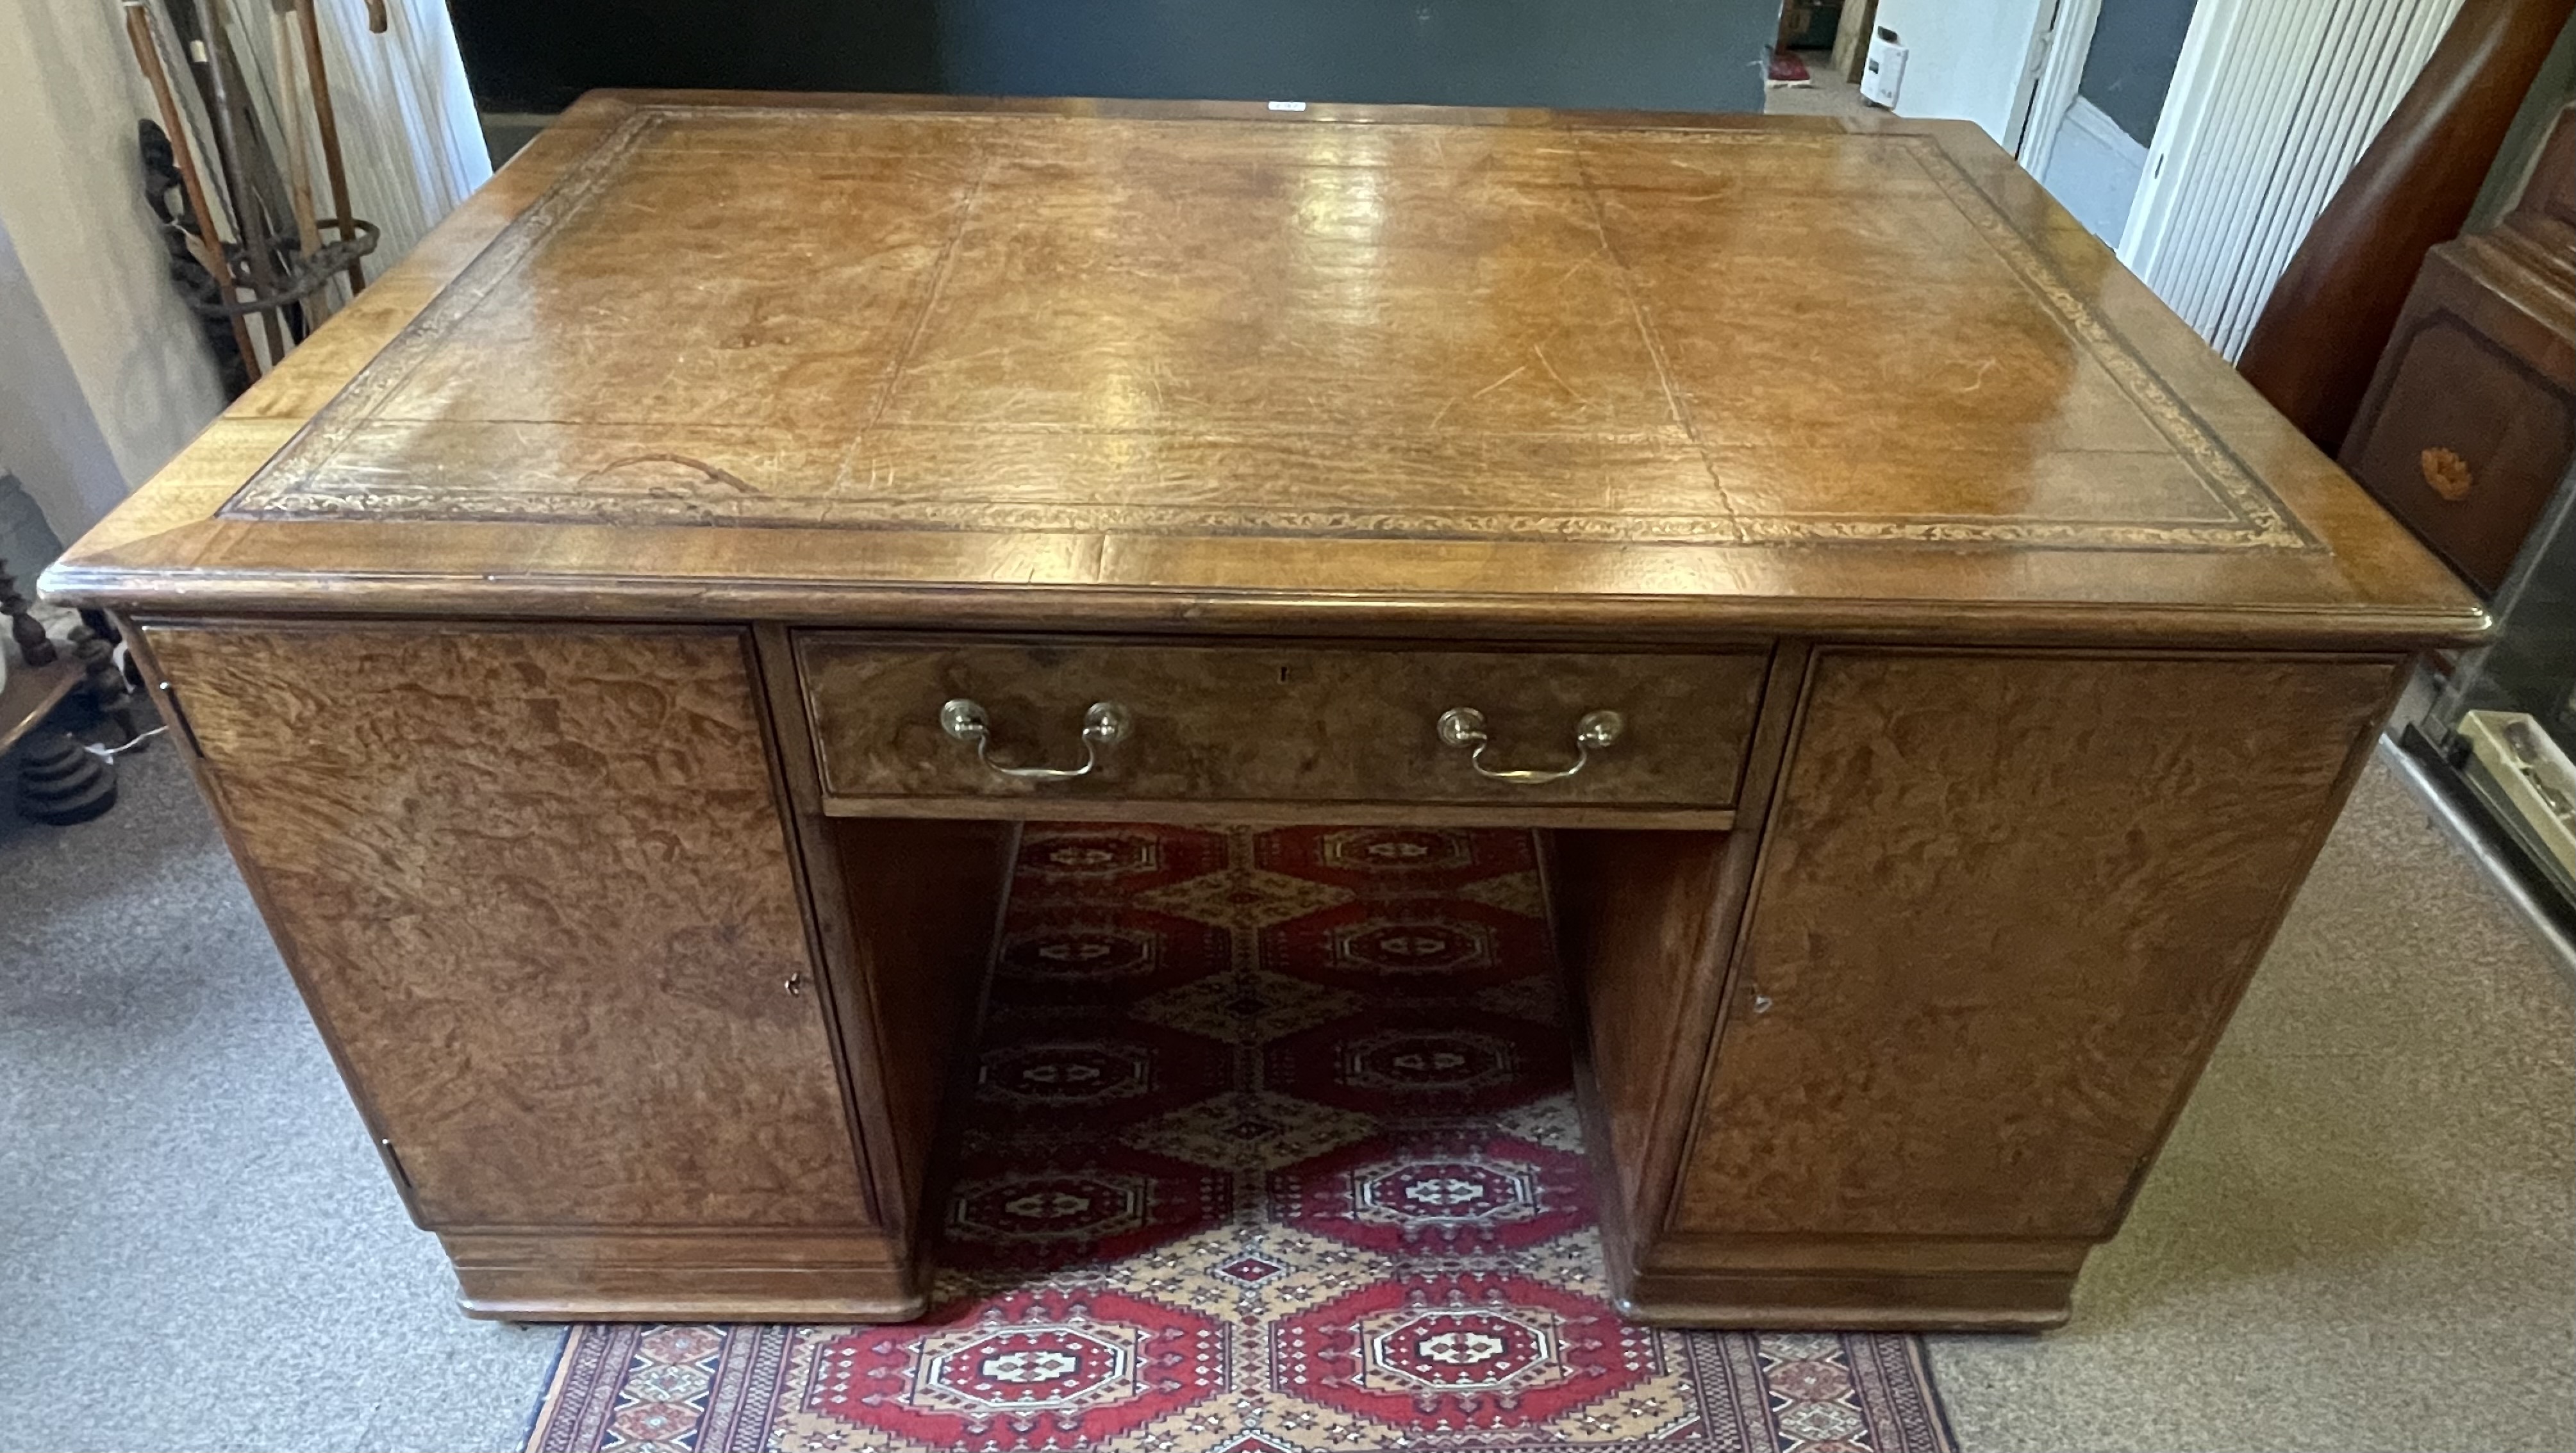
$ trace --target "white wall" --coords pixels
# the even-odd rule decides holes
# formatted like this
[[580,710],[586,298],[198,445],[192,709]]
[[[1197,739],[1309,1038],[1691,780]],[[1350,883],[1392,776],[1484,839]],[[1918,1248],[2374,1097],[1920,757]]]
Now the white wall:
[[[168,280],[166,257],[141,192],[135,125],[157,111],[133,58],[116,0],[0,0],[0,469],[17,473],[60,537],[72,540],[183,447],[223,405],[218,376],[195,321]],[[394,0],[388,34],[365,32],[363,0],[322,0],[327,58],[358,213],[383,229],[368,275],[378,275],[490,174],[443,0]],[[243,47],[242,58],[256,72],[268,64],[264,47]],[[255,1],[243,11],[266,21],[268,7]]]
[[[316,0],[324,40],[325,60],[356,214],[380,227],[379,254],[368,262],[368,276],[378,275],[490,176],[491,164],[443,0],[390,0],[388,30],[380,36],[365,30],[365,0]],[[272,52],[267,46],[240,46],[239,59],[259,79],[254,86],[274,88]],[[243,10],[266,14],[265,0],[248,0]],[[308,141],[319,169],[319,137],[308,129]]]
[[[68,522],[84,522],[124,495],[128,486],[102,433],[7,233],[0,229],[0,469],[15,473],[59,537]],[[23,587],[33,576],[22,559],[18,573]]]
[[[192,318],[167,279],[167,261],[141,193],[135,122],[151,112],[150,95],[134,64],[116,4],[0,0],[0,225],[13,265],[0,268],[1,312],[12,336],[0,346],[0,387],[17,400],[1,418],[0,466],[18,473],[58,534],[68,539],[84,529],[193,436],[223,403],[217,375]],[[16,437],[33,420],[51,420],[58,433],[43,439]],[[51,340],[24,335],[32,319],[42,319]]]
[[1974,120],[2007,149],[2012,149],[2020,119],[2021,83],[2036,55],[2034,41],[2055,0],[1881,0],[1876,25],[1895,32],[1910,52],[1894,110],[1903,117]]

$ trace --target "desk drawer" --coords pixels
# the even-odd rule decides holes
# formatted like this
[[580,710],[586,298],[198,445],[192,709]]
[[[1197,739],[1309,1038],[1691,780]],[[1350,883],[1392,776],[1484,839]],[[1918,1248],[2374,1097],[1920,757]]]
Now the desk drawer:
[[[797,653],[827,796],[842,805],[972,799],[1042,802],[1274,802],[1359,804],[1605,804],[1716,811],[1732,805],[1769,664],[1768,648],[1678,654],[1536,650],[1196,646],[1137,641],[1064,643],[923,641],[816,631],[799,635]],[[1094,746],[1084,735],[1086,710],[1113,702],[1125,717],[1086,775],[1036,781],[998,768],[1077,769]],[[1479,773],[1471,730],[1441,731],[1442,715],[1462,706],[1482,715],[1484,768],[1528,774],[1511,781]],[[981,761],[973,725],[943,728],[943,707],[972,701],[983,729]],[[1594,746],[1578,747],[1578,725],[1593,713],[1617,713],[1615,725],[1592,717]]]

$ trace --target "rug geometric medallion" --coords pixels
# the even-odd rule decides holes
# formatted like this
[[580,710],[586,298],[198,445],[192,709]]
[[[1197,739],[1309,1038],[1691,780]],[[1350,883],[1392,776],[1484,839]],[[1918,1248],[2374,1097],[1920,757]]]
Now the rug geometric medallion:
[[1919,1343],[1909,1335],[1680,1332],[1625,1325],[1608,1303],[1530,837],[1521,831],[1030,825],[1023,841],[970,1105],[951,1109],[962,1151],[944,1212],[932,1311],[902,1326],[603,1325],[574,1328],[527,1447],[547,1453],[927,1453],[931,1450],[1099,1450],[1116,1453],[1342,1453],[1362,1449],[1653,1450],[1685,1453],[1953,1453]]

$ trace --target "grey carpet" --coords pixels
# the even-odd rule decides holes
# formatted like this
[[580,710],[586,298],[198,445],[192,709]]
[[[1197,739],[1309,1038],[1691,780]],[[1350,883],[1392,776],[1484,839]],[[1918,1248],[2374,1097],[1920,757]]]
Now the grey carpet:
[[2568,981],[2493,897],[2469,862],[2392,775],[2375,765],[2360,784],[2120,1235],[2091,1258],[2067,1330],[2034,1339],[1935,1339],[1933,1363],[1962,1439],[1970,1449],[2576,1449],[2576,1026]]
[[[2372,771],[2120,1240],[2096,1255],[2071,1329],[2039,1338],[1936,1338],[1935,1366],[1968,1448],[2565,1448],[2576,1444],[2576,1069],[2569,992],[2399,786]],[[434,1242],[408,1224],[175,755],[158,748],[127,761],[126,801],[103,821],[60,831],[0,819],[0,1429],[2,1449],[501,1449],[515,1446],[555,1350],[557,1333],[462,1319]]]
[[63,830],[27,824],[0,812],[0,1212],[0,1361],[11,1389],[0,1395],[0,1446],[16,1449],[467,1449],[516,1447],[552,1360],[559,1332],[466,1321],[435,1241],[409,1224],[175,753],[159,744],[125,760],[121,803],[104,819]]

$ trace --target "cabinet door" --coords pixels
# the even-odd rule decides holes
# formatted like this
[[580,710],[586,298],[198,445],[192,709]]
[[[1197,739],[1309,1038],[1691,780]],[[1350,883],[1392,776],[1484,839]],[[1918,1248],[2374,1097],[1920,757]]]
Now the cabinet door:
[[145,634],[200,747],[235,852],[364,1110],[409,1182],[416,1215],[432,1228],[838,1227],[873,1221],[812,976],[801,904],[743,639],[738,633],[477,629],[151,627]]
[[1667,1225],[1683,1234],[2097,1239],[2110,1235],[2339,807],[2353,762],[2388,702],[2398,664],[2388,659],[2170,658],[1836,650],[1818,653],[1761,856],[1725,1024]]

